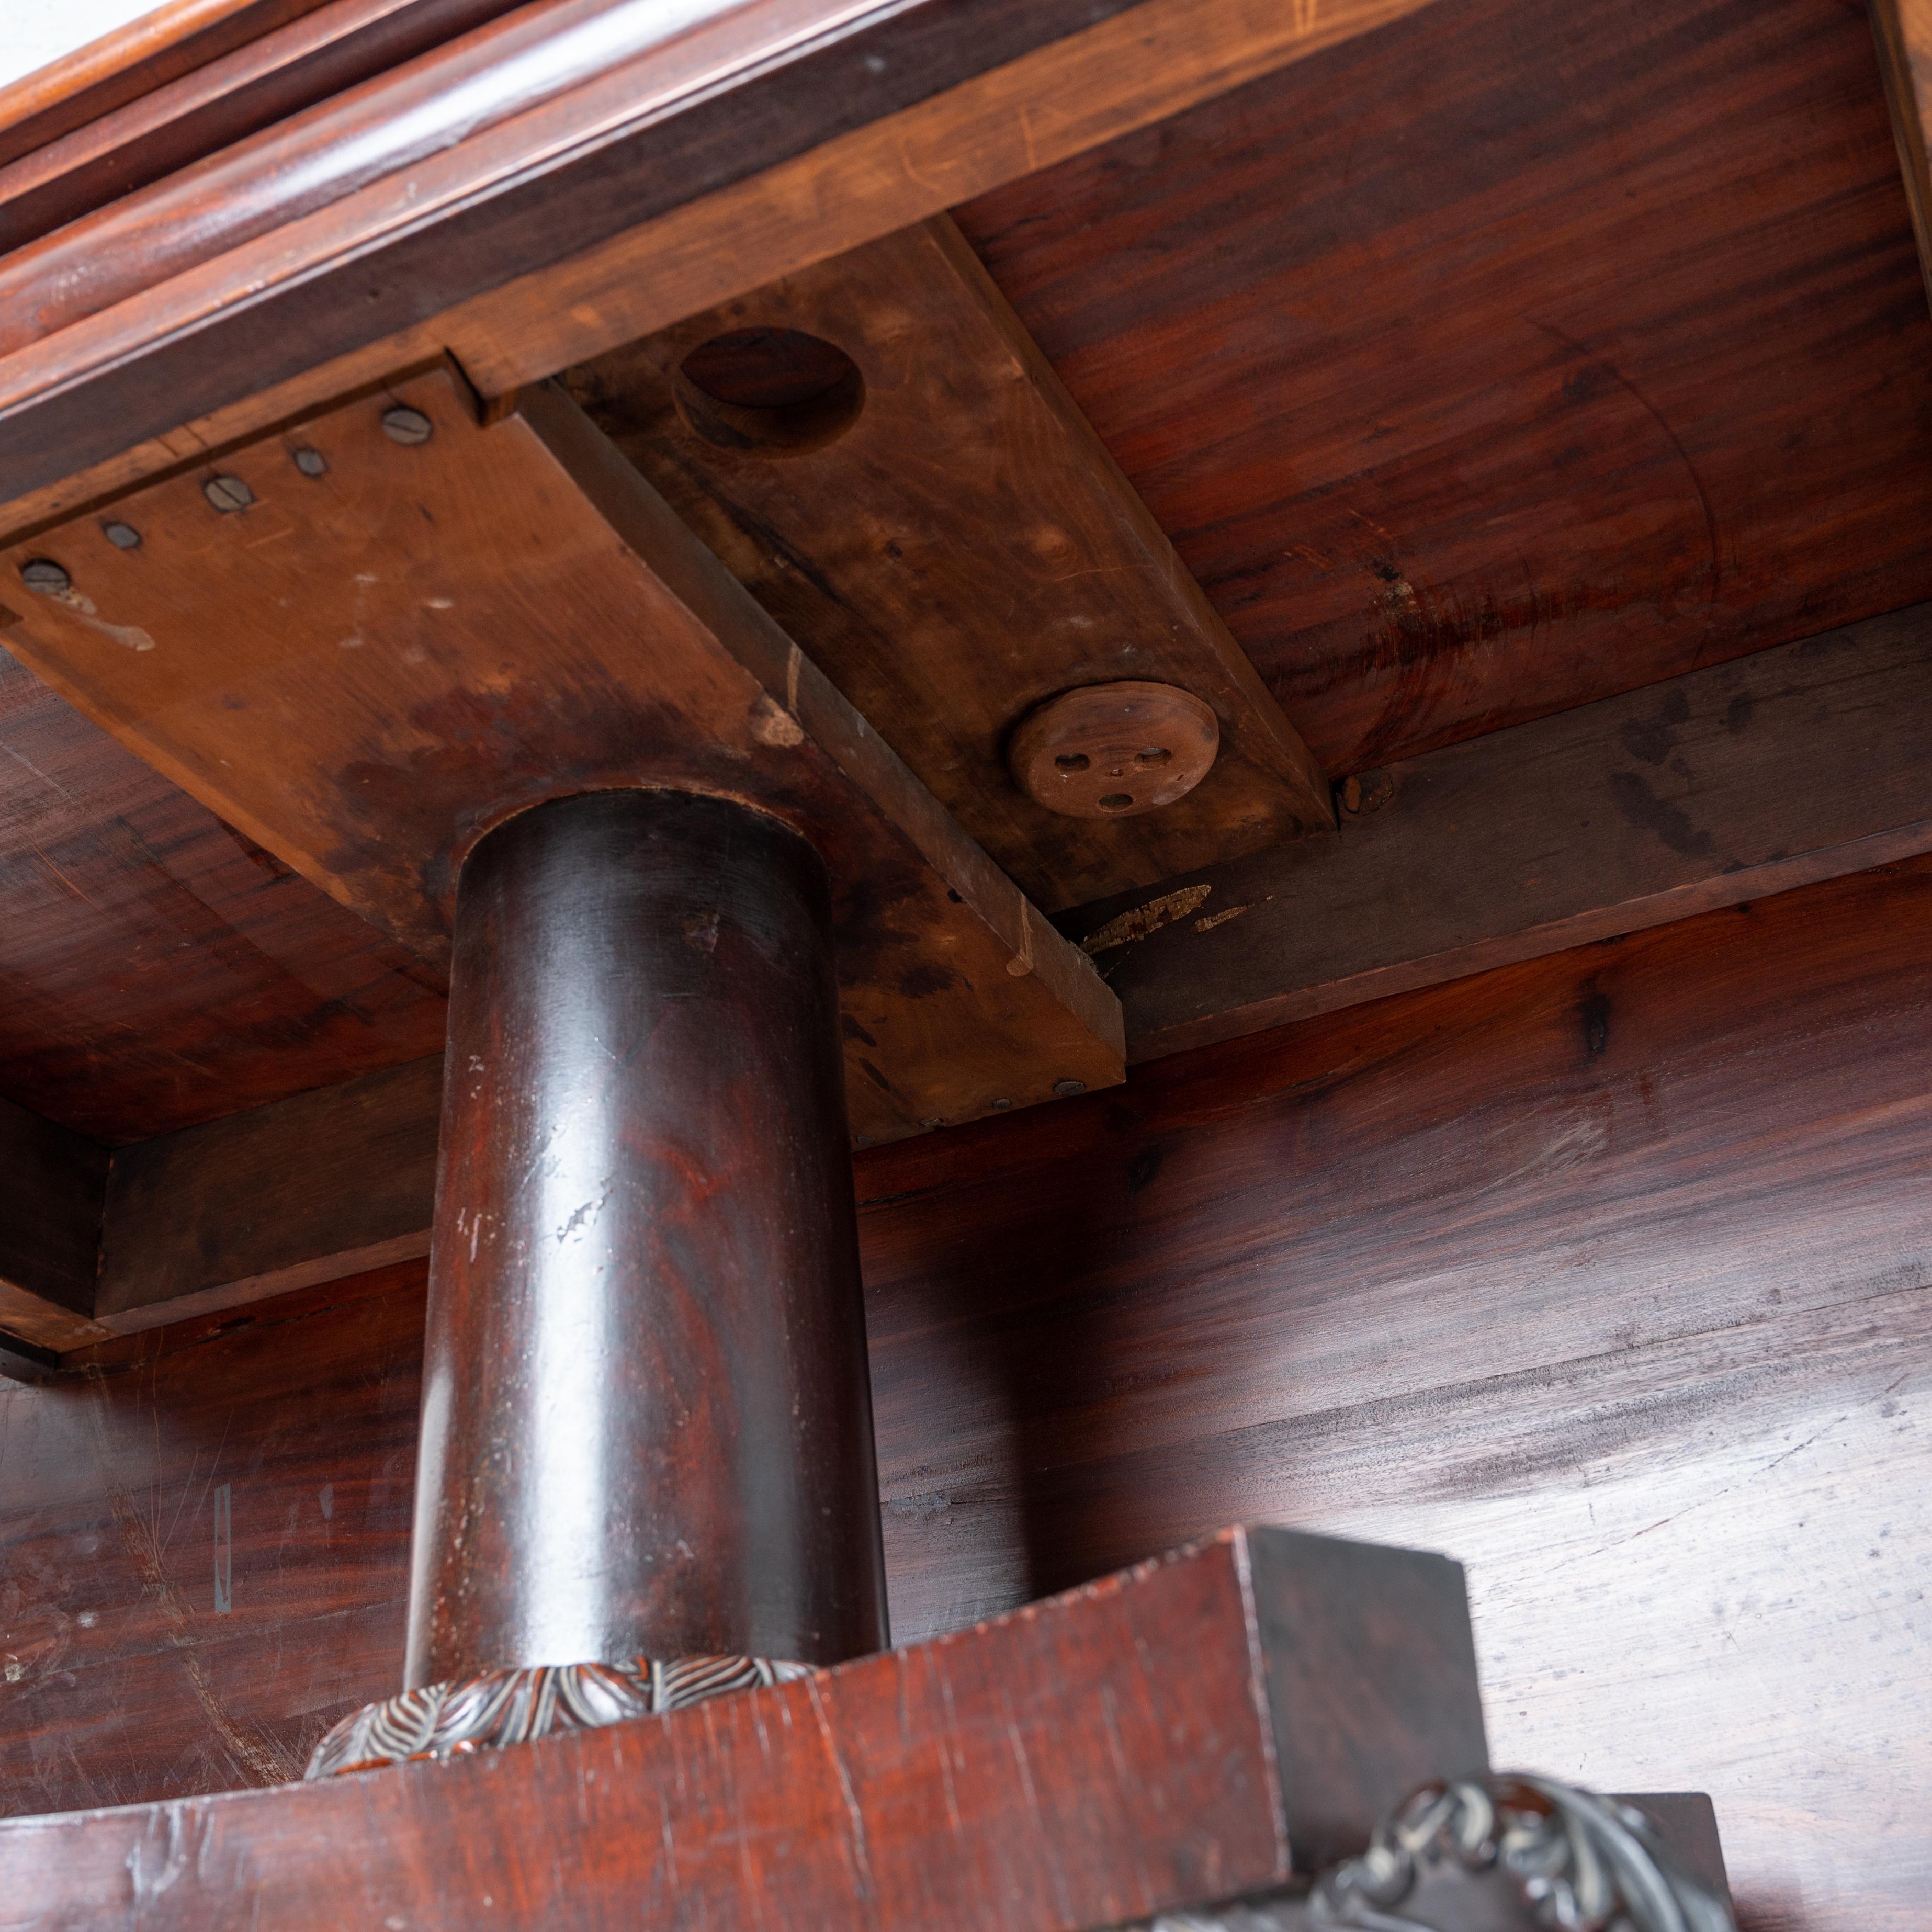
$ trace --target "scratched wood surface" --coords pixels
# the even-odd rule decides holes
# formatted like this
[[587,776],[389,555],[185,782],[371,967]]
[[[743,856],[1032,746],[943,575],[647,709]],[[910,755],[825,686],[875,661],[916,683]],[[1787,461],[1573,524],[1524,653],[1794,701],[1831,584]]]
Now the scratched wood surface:
[[[1160,1062],[1116,1094],[868,1155],[858,1165],[894,1631],[902,1641],[959,1625],[1244,1515],[1447,1551],[1468,1564],[1493,1756],[1624,1790],[1708,1786],[1750,1932],[1916,1932],[1932,1879],[1931,1774],[1918,1717],[1932,1670],[1922,1607],[1932,1538],[1923,1442],[1931,1348],[1932,860],[1921,860]],[[421,1264],[101,1346],[90,1376],[57,1389],[0,1384],[5,1695],[0,1798],[14,1812],[159,1796],[283,1775],[331,1718],[392,1687],[400,1653],[422,1297]],[[217,1490],[226,1484],[230,1610],[214,1610]]]
[[1584,8],[1447,0],[1401,24],[967,204],[955,214],[1025,323],[1332,777],[1932,595],[1932,557],[1918,539],[1932,506],[1932,328],[1865,9],[1837,0],[1617,0]]

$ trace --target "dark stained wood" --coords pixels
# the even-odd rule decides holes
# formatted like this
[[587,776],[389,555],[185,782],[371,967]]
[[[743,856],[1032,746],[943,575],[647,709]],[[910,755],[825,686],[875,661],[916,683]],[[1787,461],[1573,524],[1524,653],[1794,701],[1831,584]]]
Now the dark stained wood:
[[123,195],[127,194],[508,10],[514,0],[333,0],[234,50],[0,166],[0,248],[16,248]]
[[[1717,1797],[1742,1920],[1754,1932],[1919,1932],[1928,1809],[1912,1687],[1925,1665],[1913,1606],[1928,1520],[1922,1359],[1931,1339],[1924,1176],[1932,1160],[1932,859],[1922,859],[1318,1019],[1136,1071],[1124,1093],[866,1155],[857,1165],[894,1629],[918,1642],[1243,1514],[1449,1552],[1468,1562],[1493,1756],[1614,1790],[1706,1783]],[[401,1652],[423,1294],[420,1262],[374,1284],[344,1282],[98,1346],[55,1388],[0,1387],[0,1627],[66,1637],[1,1690],[0,1805],[17,1813],[183,1794],[268,1778],[235,1756],[195,1686],[292,1767],[334,1716],[394,1688]],[[212,1487],[232,1483],[232,1611],[211,1610]],[[152,1572],[125,1556],[122,1523],[158,1520]]]
[[0,655],[0,1094],[98,1141],[136,1142],[440,1051],[445,1023],[440,976],[189,797],[75,712],[10,656]]
[[1932,606],[1921,606],[1378,769],[1336,839],[1280,848],[1088,908],[1061,922],[1088,946],[1124,1002],[1130,1058],[1141,1060],[1912,856],[1932,847]]
[[[1932,845],[1932,801],[1923,748],[1932,739],[1932,623],[1914,610],[1382,770],[1358,795],[1340,842],[1269,854],[1082,912],[1072,922],[1126,1001],[1129,1058],[1141,1060],[1551,952],[1910,855]],[[100,1322],[123,1333],[425,1251],[431,1215],[438,1062],[428,1060],[117,1152],[110,1185]]]
[[616,791],[556,801],[517,817],[486,837],[466,865],[459,896],[426,1359],[421,1490],[406,1677],[410,1688],[512,1667],[723,1654],[835,1664],[885,1646],[884,1569],[826,871],[809,844],[777,820],[728,801],[670,792]]
[[[1327,781],[950,222],[940,218],[824,262],[569,372],[566,382],[590,415],[1022,887],[1050,910],[1174,874],[1334,823]],[[1069,690],[1125,680],[1178,686],[1210,706],[1219,723],[1220,755],[1204,782],[1153,814],[1087,824],[1042,808],[1009,776],[1007,742],[1034,707]],[[801,333],[834,346],[856,367],[850,419],[807,449],[772,447],[784,412],[716,406],[683,368],[707,343],[751,330]]]
[[[310,167],[349,192],[292,230],[216,256],[0,362],[0,495],[9,528],[27,527],[176,461],[189,451],[248,434],[386,371],[452,350],[487,394],[499,394],[814,260],[937,213],[946,206],[1412,11],[1425,0],[1348,0],[1317,11],[1256,9],[1245,0],[973,0],[889,8],[817,40],[799,30],[824,14],[818,0],[763,0],[657,46],[662,20],[601,11],[611,32],[583,82],[534,106],[552,77],[506,22],[504,52],[466,92],[452,85],[466,50],[396,77],[391,92],[318,128]],[[420,126],[481,94],[480,109],[530,108],[460,141],[368,184],[348,124],[368,106],[377,127]],[[230,214],[198,203],[194,228],[217,246],[270,202],[286,206],[292,183],[273,174],[230,184]],[[139,195],[90,227],[89,263],[114,257],[120,221],[140,226],[148,211]],[[58,288],[18,292],[32,313]]]
[[[439,370],[356,398],[223,462],[248,506],[225,517],[211,504],[204,466],[117,501],[114,512],[142,535],[138,548],[117,550],[89,518],[8,554],[21,616],[11,647],[82,709],[232,824],[436,965],[446,957],[453,884],[464,854],[494,822],[548,799],[610,785],[664,784],[735,797],[791,822],[824,854],[833,875],[852,1128],[872,1142],[1120,1078],[1118,1007],[1091,968],[998,872],[888,748],[560,391],[533,390],[511,415],[479,428],[457,378]],[[67,558],[71,589],[46,597],[26,589],[27,565],[44,555]],[[392,407],[413,408],[433,434],[404,446],[382,428]],[[291,459],[298,446],[320,452],[327,472],[307,477]]]
[[116,1150],[108,1172],[100,1277],[92,1312],[100,1326],[118,1334],[248,1303],[428,1254],[434,1192],[442,1061],[439,1055]]
[[1932,557],[1917,537],[1932,512],[1932,331],[1867,22],[1840,0],[1618,0],[1585,9],[1454,0],[955,210],[1028,328],[1330,776],[1348,773],[1932,597]]
[[[860,1922],[883,1932],[1064,1932],[1265,1886],[1300,1868],[1301,1796],[1275,1777],[1274,1736],[1295,1740],[1297,1761],[1345,1724],[1359,1759],[1334,1779],[1316,1809],[1356,1846],[1422,1766],[1483,1753],[1460,1570],[1439,1558],[1260,1530],[1232,1533],[971,1631],[692,1711],[446,1762],[150,1809],[0,1823],[9,1884],[0,1923],[25,1924],[24,1912],[73,1928],[251,1926],[270,1932],[335,1925],[366,1900],[427,1932],[492,1922],[515,1928],[620,1922],[643,1910],[668,1928],[755,1922],[777,1931]],[[1412,1658],[1430,1694],[1418,1708],[1382,1708],[1382,1666]]]
[[0,1332],[42,1348],[70,1346],[76,1328],[85,1329],[92,1307],[108,1166],[107,1150],[4,1100],[0,1100]]
[[167,0],[124,26],[0,89],[0,166],[52,142],[87,123],[101,118],[326,3],[325,0]]

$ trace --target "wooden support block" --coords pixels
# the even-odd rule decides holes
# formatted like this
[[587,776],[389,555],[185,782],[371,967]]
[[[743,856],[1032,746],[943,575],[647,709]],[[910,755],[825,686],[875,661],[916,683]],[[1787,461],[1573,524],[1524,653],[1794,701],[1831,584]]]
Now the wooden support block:
[[1084,907],[1060,924],[1086,944],[1124,1000],[1132,1058],[1140,1061],[1932,850],[1932,606],[1919,606],[1448,748],[1369,776],[1336,840],[1306,842],[1165,882],[1161,890]]
[[[563,380],[593,418],[993,856],[1041,904],[1053,910],[1334,825],[1328,782],[1231,634],[950,218],[940,218],[829,260],[571,370]],[[1188,794],[1144,814],[1108,820],[1064,817],[1033,802],[1008,775],[1007,741],[1034,707],[1067,689],[1126,679],[1177,686],[1208,703],[1220,722],[1219,758]],[[846,394],[748,406],[712,398],[691,377],[701,345],[754,331],[806,335],[856,368]],[[745,388],[782,368],[783,340],[711,357]]]
[[4,1100],[0,1100],[0,1333],[46,1350],[74,1346],[104,1333],[91,1321],[109,1158],[107,1149]]
[[1324,1848],[1360,1846],[1379,1812],[1432,1774],[1486,1768],[1484,1740],[1460,1568],[1441,1558],[1264,1529],[1238,1531],[952,1636],[674,1714],[458,1759],[290,1786],[0,1823],[0,1928],[309,1932],[400,1921],[414,1932],[633,1924],[807,1932],[850,1925],[882,1932],[1072,1932],[1282,1882]]
[[731,797],[789,822],[820,849],[832,873],[851,1124],[860,1144],[1118,1081],[1122,1069],[1118,1010],[1105,986],[560,391],[532,391],[507,417],[482,427],[458,377],[440,368],[350,400],[213,465],[198,466],[6,554],[5,595],[21,614],[8,646],[97,722],[245,833],[436,965],[446,961],[454,881],[465,854],[495,824],[544,800],[607,787],[666,786]]
[[100,1329],[122,1334],[427,1255],[434,1198],[442,1061],[440,1055],[114,1150],[108,1168],[99,1277],[92,1311]]

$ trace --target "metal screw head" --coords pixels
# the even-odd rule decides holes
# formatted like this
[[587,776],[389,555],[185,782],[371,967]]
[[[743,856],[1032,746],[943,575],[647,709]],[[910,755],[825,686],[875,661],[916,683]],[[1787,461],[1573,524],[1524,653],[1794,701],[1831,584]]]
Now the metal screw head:
[[300,473],[309,478],[318,478],[326,473],[329,466],[322,452],[310,446],[304,446],[292,452],[292,460]]
[[1059,1080],[1054,1084],[1052,1090],[1056,1096],[1064,1098],[1075,1097],[1087,1091],[1085,1082],[1078,1079],[1069,1078]]
[[28,588],[43,595],[55,595],[68,590],[72,584],[69,574],[62,566],[50,559],[38,558],[28,560],[21,566],[21,577]]
[[1010,1110],[1014,1104],[1010,1098],[1001,1097],[994,1099],[992,1104],[994,1111],[1003,1111]]
[[386,411],[382,418],[382,430],[392,440],[404,446],[416,446],[428,442],[433,433],[433,423],[425,414],[412,408],[398,405]]
[[922,1129],[929,1130],[936,1129],[943,1124],[941,1119],[936,1118],[922,1118],[920,1124]]
[[220,474],[209,479],[203,484],[204,496],[218,511],[224,514],[244,510],[255,501],[252,490],[242,478],[231,474]]
[[131,526],[123,521],[112,520],[103,525],[103,532],[110,544],[117,548],[125,550],[139,548],[142,542],[140,533]]

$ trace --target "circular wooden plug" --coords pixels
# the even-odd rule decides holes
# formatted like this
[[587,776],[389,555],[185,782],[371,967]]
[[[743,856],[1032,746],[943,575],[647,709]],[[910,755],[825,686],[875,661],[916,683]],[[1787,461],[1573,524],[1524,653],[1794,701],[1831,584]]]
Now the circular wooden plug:
[[1127,818],[1157,808],[1186,794],[1208,773],[1218,753],[1219,727],[1214,711],[1197,696],[1175,687],[1150,682],[1120,681],[1071,690],[1037,706],[1016,729],[1008,747],[1008,766],[1016,784],[1034,802],[1058,814],[1082,818]]

